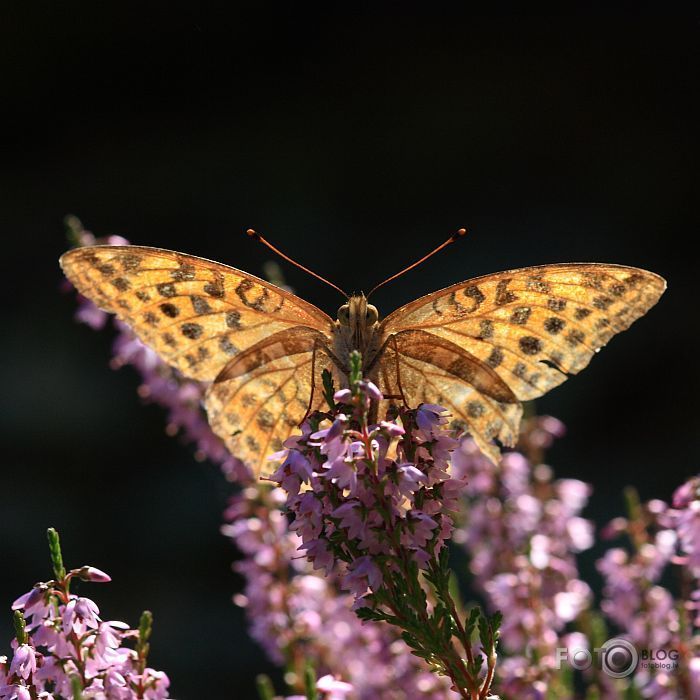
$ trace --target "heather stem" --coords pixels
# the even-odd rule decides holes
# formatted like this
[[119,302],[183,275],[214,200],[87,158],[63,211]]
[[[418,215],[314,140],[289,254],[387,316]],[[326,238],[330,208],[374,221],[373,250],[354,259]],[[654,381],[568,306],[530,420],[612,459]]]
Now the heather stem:
[[83,696],[82,692],[83,686],[80,677],[75,675],[71,677],[72,700],[82,700]]
[[316,681],[316,675],[313,668],[310,664],[306,664],[304,675],[305,685],[305,689],[307,700],[318,700],[318,695]]

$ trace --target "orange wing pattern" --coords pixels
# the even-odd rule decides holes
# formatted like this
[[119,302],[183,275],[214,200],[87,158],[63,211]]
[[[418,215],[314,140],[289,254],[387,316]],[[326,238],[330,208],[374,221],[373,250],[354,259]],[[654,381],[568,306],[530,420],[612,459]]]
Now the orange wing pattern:
[[228,364],[208,390],[205,403],[211,428],[222,438],[231,452],[245,462],[257,476],[269,470],[267,458],[270,454],[281,449],[284,441],[293,433],[298,431],[298,427],[309,411],[323,408],[322,382],[321,373],[326,368],[338,377],[337,365],[322,333],[299,327],[275,334],[238,356]]
[[423,297],[393,312],[382,322],[385,336],[407,329],[420,329],[455,343],[495,370],[520,400],[532,400],[565,381],[568,374],[575,374],[587,366],[592,356],[616,334],[626,329],[656,303],[665,289],[665,281],[657,275],[640,269],[615,265],[571,263],[533,267],[493,274],[467,281]]
[[[381,325],[385,336],[419,330],[440,340],[453,343],[496,373],[520,401],[537,398],[587,366],[592,356],[616,334],[626,329],[656,303],[665,289],[665,281],[655,274],[635,268],[614,265],[574,263],[540,266],[493,274],[467,281],[423,297],[391,313]],[[475,386],[460,389],[455,372],[447,366],[438,369],[427,356],[421,368],[399,348],[401,376],[404,394],[428,397],[431,402],[441,400],[433,391],[438,389],[456,418],[466,423],[480,447],[492,457],[498,454],[485,442],[494,436],[507,446],[517,437],[519,414],[510,403],[495,405],[493,397],[474,396]]]
[[[387,394],[402,396],[411,406],[423,402],[445,404],[456,420],[469,429],[481,449],[494,461],[499,453],[492,439],[511,446],[516,441],[522,409],[520,401],[536,398],[585,367],[595,352],[655,304],[665,289],[665,281],[653,273],[629,267],[597,264],[558,264],[503,272],[466,281],[417,300],[388,315],[378,330],[385,343],[375,358],[369,358],[368,370]],[[135,246],[96,246],[71,250],[60,259],[66,275],[81,293],[131,326],[140,339],[187,377],[212,382],[205,401],[211,426],[233,452],[258,474],[264,469],[268,453],[278,450],[307,413],[321,406],[321,370],[330,369],[341,386],[344,378],[330,347],[334,332],[334,322],[318,308],[259,278],[215,262],[167,250]]]
[[61,265],[66,275],[81,293],[131,326],[140,339],[158,353],[163,360],[190,378],[210,382],[234,356],[272,334],[297,326],[305,326],[327,335],[333,322],[325,313],[290,293],[252,275],[213,261],[162,249],[136,246],[96,246],[75,249],[62,256]]

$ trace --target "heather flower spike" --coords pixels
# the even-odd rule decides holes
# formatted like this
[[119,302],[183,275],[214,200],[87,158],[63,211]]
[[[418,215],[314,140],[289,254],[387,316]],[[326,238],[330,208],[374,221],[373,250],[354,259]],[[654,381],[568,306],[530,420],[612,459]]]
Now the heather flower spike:
[[[98,606],[90,599],[69,592],[69,586],[73,576],[89,582],[108,582],[109,575],[93,567],[87,566],[65,572],[58,533],[52,528],[47,532],[50,553],[55,579],[35,586],[32,590],[18,598],[13,604],[16,640],[13,657],[8,665],[4,657],[0,657],[0,700],[77,700],[90,698],[96,700],[167,700],[169,681],[166,675],[146,666],[153,620],[150,613],[143,613],[138,631],[129,629],[124,622],[102,620]],[[134,649],[127,644],[133,637],[137,639]]]
[[[500,614],[486,617],[474,608],[466,621],[451,594],[447,544],[453,528],[452,514],[457,510],[456,496],[464,483],[450,477],[448,459],[459,443],[445,427],[444,408],[428,405],[412,410],[397,408],[395,419],[371,425],[370,420],[382,396],[375,384],[363,378],[360,352],[350,354],[349,388],[334,392],[330,378],[324,377],[325,393],[329,398],[329,413],[313,413],[302,427],[302,436],[290,441],[282,464],[272,477],[287,493],[287,508],[294,517],[291,527],[301,538],[301,547],[314,567],[332,575],[339,570],[339,584],[354,595],[354,608],[362,620],[395,625],[414,655],[424,659],[433,670],[450,678],[453,690],[467,700],[485,700],[494,677]],[[475,650],[472,638],[475,629],[482,647]]]

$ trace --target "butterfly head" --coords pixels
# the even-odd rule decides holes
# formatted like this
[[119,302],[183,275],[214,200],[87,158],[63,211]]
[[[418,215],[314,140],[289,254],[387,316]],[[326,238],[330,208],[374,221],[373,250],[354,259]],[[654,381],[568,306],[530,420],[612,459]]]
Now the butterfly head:
[[378,323],[378,309],[373,305],[368,303],[364,293],[350,295],[346,303],[339,308],[337,316],[339,325],[350,338],[353,349],[363,350],[374,333],[375,328]]

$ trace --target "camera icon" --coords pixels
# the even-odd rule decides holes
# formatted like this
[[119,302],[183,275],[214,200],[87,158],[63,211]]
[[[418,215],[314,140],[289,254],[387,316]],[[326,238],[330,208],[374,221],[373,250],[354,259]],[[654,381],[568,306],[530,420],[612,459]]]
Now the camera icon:
[[600,649],[600,661],[602,669],[607,675],[613,678],[623,678],[628,676],[633,673],[637,666],[639,661],[639,655],[633,644],[624,638],[611,638],[604,643]]

